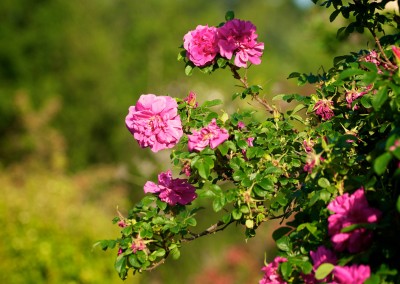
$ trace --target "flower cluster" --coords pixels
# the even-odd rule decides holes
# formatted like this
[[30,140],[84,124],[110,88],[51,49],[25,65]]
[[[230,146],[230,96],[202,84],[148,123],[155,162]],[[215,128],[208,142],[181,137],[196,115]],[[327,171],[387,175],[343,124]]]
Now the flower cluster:
[[157,96],[153,94],[149,94],[145,95],[141,95],[136,105],[129,107],[129,112],[125,119],[125,123],[127,127],[142,148],[149,147],[153,152],[157,152],[161,150],[174,147],[183,135],[181,119],[178,113],[177,102],[172,98],[168,96]]
[[[361,251],[369,245],[373,233],[361,225],[375,223],[376,223],[381,215],[380,211],[369,206],[367,199],[366,200],[364,189],[360,188],[351,195],[347,193],[337,197],[337,198],[328,204],[327,208],[335,214],[328,217],[328,230],[334,248],[338,251],[343,251],[347,249],[350,253],[356,253]],[[343,232],[343,229],[353,225],[360,225],[349,232]]]
[[166,172],[158,174],[158,184],[153,183],[155,182],[147,181],[144,187],[144,192],[158,194],[160,199],[165,202],[171,205],[182,204],[180,205],[185,205],[193,201],[197,196],[195,192],[196,188],[189,183],[186,179],[172,178],[172,174],[170,170]]
[[249,21],[245,21],[237,19],[228,20],[223,26],[217,28],[213,27],[198,25],[195,30],[189,31],[183,38],[184,43],[183,46],[186,51],[186,56],[195,66],[202,67],[208,65],[213,64],[217,55],[230,60],[234,55],[234,66],[247,68],[248,62],[256,65],[261,63],[261,58],[264,48],[264,43],[257,41],[256,27]]
[[314,110],[316,114],[320,116],[323,120],[329,120],[334,116],[333,107],[333,101],[325,99],[322,99],[315,103]]

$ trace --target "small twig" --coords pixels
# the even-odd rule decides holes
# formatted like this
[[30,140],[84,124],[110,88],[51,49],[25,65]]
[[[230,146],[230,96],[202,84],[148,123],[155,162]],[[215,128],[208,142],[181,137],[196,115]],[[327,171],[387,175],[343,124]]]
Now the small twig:
[[389,60],[384,51],[380,43],[380,41],[375,32],[372,28],[368,28],[374,38],[376,45],[377,45],[380,52],[384,58],[385,63],[393,70],[397,69],[397,66],[393,65],[391,61]]
[[275,110],[268,104],[266,100],[259,97],[258,94],[255,94],[254,93],[253,98],[267,109],[267,111],[271,113],[272,114],[273,114]]
[[147,271],[151,271],[153,270],[165,262],[168,255],[168,252],[167,252],[163,259],[162,259],[159,261],[155,263],[151,266],[145,269]]
[[[203,232],[196,234],[190,233],[193,235],[190,237],[186,237],[181,240],[182,244],[184,242],[188,242],[196,239],[200,237],[215,233],[223,230],[227,227],[232,223],[234,222],[232,219],[231,221],[225,224],[223,221],[219,221],[211,226]],[[225,226],[222,226],[223,225]]]

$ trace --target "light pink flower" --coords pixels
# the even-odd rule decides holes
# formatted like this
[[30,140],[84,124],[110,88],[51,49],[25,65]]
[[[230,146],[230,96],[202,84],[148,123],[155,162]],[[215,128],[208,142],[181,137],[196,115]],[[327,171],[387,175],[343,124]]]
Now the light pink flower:
[[381,216],[381,212],[377,209],[370,207],[364,193],[364,189],[360,188],[351,195],[346,193],[341,196],[339,196],[328,204],[327,208],[335,214],[328,217],[328,232],[331,237],[334,249],[338,251],[343,251],[346,249],[351,253],[356,253],[361,251],[369,245],[372,238],[372,232],[367,230],[366,228],[358,228],[348,232],[341,232],[343,228],[356,224],[376,223]]
[[265,273],[263,279],[259,281],[259,284],[285,284],[288,282],[286,282],[282,279],[281,275],[279,275],[277,269],[278,271],[279,264],[287,261],[287,259],[283,257],[276,257],[273,261],[266,266],[265,265],[262,269]]
[[216,123],[216,119],[212,119],[209,125],[203,128],[199,131],[194,130],[192,135],[188,135],[189,140],[188,143],[188,147],[189,151],[200,151],[204,149],[208,146],[212,149],[216,148],[219,145],[228,139],[229,137],[228,131],[219,127]]
[[333,108],[333,101],[325,99],[321,99],[315,104],[314,109],[315,113],[321,117],[322,119],[327,120],[331,119],[334,115]]
[[245,123],[243,121],[239,121],[237,125],[238,129],[240,129],[240,130],[245,128]]
[[125,120],[126,125],[129,130],[142,148],[149,147],[153,152],[157,152],[163,149],[171,148],[176,145],[183,134],[181,120],[179,114],[178,115],[177,103],[174,99],[168,96],[158,96],[151,94],[141,95],[136,105],[129,107],[129,112]]
[[184,48],[187,52],[187,56],[194,65],[199,66],[204,66],[212,62],[218,53],[219,48],[218,47],[216,34],[217,28],[213,27],[198,25],[195,30],[189,32],[183,37],[184,45],[183,43]]
[[126,227],[128,225],[122,220],[121,219],[118,223],[118,226],[122,228]]
[[134,253],[135,253],[140,250],[144,250],[146,247],[146,245],[143,239],[139,237],[135,239],[134,238],[132,245],[131,244],[131,248],[133,252]]
[[333,272],[335,283],[340,284],[363,284],[370,276],[370,267],[367,265],[354,265],[350,266],[336,266],[333,271]]
[[186,179],[172,178],[172,174],[170,170],[166,172],[160,173],[158,176],[158,185],[148,180],[144,186],[144,192],[158,194],[160,199],[165,202],[171,205],[182,204],[180,205],[185,205],[193,201],[197,196],[195,192],[196,188],[189,183]]
[[264,43],[257,41],[256,27],[249,21],[243,21],[238,19],[234,19],[227,22],[217,30],[219,51],[222,57],[229,59],[231,59],[234,54],[235,56],[234,64],[238,67],[247,67],[247,62],[251,62],[253,64],[260,64],[264,48]]

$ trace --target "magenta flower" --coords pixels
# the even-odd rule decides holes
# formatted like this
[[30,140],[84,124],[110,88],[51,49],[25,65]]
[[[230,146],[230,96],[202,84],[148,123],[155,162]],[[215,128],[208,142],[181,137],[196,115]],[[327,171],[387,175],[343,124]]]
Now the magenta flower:
[[240,130],[245,128],[245,123],[243,121],[239,121],[237,125],[238,129],[240,129]]
[[131,248],[133,252],[134,253],[138,252],[137,251],[146,249],[146,245],[143,239],[139,237],[138,237],[132,241],[134,242],[132,243]]
[[158,174],[158,185],[148,180],[144,186],[144,193],[153,193],[158,194],[160,199],[165,202],[171,205],[182,204],[180,205],[185,205],[193,201],[197,196],[195,187],[188,183],[187,179],[172,178],[172,174],[170,170],[166,172]]
[[382,67],[385,69],[389,69],[389,68],[388,64],[383,62],[379,57],[379,55],[375,50],[371,50],[367,55],[362,58],[363,61],[368,62],[375,64],[378,69],[378,74],[379,74],[383,73],[380,67]]
[[363,284],[370,276],[370,267],[367,265],[354,265],[350,266],[336,266],[333,271],[333,272],[335,283],[340,284]]
[[366,228],[358,228],[348,232],[342,232],[342,229],[355,224],[376,223],[381,216],[381,212],[377,209],[370,207],[365,196],[364,189],[360,188],[351,195],[346,193],[341,196],[339,196],[328,204],[327,208],[335,214],[328,217],[328,232],[331,237],[334,249],[338,251],[343,251],[346,249],[351,253],[356,253],[361,251],[369,245],[372,238],[372,232],[367,230]]
[[[347,106],[348,108],[352,108],[352,103],[357,99],[363,96],[369,92],[372,88],[372,85],[369,86],[365,87],[364,87],[362,91],[358,90],[357,89],[346,92],[345,97],[347,102]],[[358,109],[358,105],[354,105],[353,109]]]
[[313,262],[313,270],[315,271],[321,264],[326,263],[330,263],[335,265],[337,262],[337,258],[335,254],[335,253],[328,249],[324,246],[319,246],[316,251],[310,251],[310,255]]
[[265,273],[263,279],[259,281],[259,284],[284,284],[288,283],[284,281],[278,271],[279,264],[287,261],[287,259],[283,257],[276,257],[273,261],[266,266],[265,265],[262,269]]
[[141,95],[136,105],[129,107],[129,112],[125,120],[126,125],[129,130],[142,148],[149,147],[153,152],[157,152],[163,149],[171,148],[176,145],[183,134],[181,120],[179,114],[178,115],[177,103],[174,99],[168,96],[158,96],[151,94]]
[[321,117],[322,119],[327,120],[331,119],[334,115],[333,108],[333,101],[324,99],[321,99],[315,104],[314,109],[315,113]]
[[227,22],[217,30],[219,51],[222,57],[229,59],[231,59],[234,54],[235,56],[234,64],[238,67],[247,67],[247,62],[251,62],[253,64],[260,64],[264,48],[264,43],[257,41],[256,27],[249,21],[243,21],[238,19],[234,19]]
[[199,131],[194,130],[192,135],[188,135],[188,147],[189,151],[200,151],[204,149],[208,146],[212,149],[216,148],[219,145],[228,139],[229,137],[228,131],[219,127],[216,123],[216,119],[214,117],[209,125],[203,128]]
[[213,27],[198,25],[195,30],[189,32],[183,37],[184,45],[183,43],[184,48],[187,52],[187,56],[194,65],[199,66],[204,66],[212,62],[218,53],[219,50],[217,40],[216,34],[217,28]]

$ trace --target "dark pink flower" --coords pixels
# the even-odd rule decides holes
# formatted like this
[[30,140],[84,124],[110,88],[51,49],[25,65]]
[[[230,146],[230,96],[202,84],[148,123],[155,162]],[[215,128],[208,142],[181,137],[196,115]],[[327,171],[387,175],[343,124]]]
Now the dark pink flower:
[[256,27],[249,21],[243,21],[238,19],[234,19],[227,22],[217,30],[219,51],[222,57],[229,59],[231,59],[234,54],[235,56],[234,64],[238,67],[247,67],[247,62],[251,62],[253,64],[261,64],[261,58],[264,48],[264,43],[257,41]]
[[196,188],[189,183],[186,179],[172,178],[172,174],[170,170],[166,172],[158,174],[158,185],[148,180],[144,186],[144,193],[153,193],[158,194],[160,199],[165,202],[171,205],[175,205],[178,204],[185,205],[193,201],[197,196],[195,192]]
[[216,148],[219,145],[228,139],[229,135],[226,129],[219,128],[216,123],[216,119],[212,119],[212,120],[208,126],[203,128],[199,131],[194,130],[192,135],[188,135],[189,140],[188,143],[188,147],[189,151],[200,151],[204,149],[208,146],[212,149]]
[[315,144],[312,140],[308,139],[310,140],[303,140],[303,146],[305,150],[306,153],[311,153]]
[[117,256],[118,254],[118,256],[122,254],[123,252],[122,248],[119,248],[118,251]]
[[183,100],[186,101],[188,105],[192,107],[193,108],[197,108],[198,106],[198,102],[196,102],[196,95],[195,93],[191,91],[191,93],[190,91],[188,97],[187,97]]
[[322,119],[327,120],[331,119],[334,115],[333,108],[333,101],[325,99],[321,99],[315,104],[314,109],[315,113],[321,117]]
[[265,265],[262,269],[265,273],[263,279],[259,281],[259,284],[284,284],[288,283],[284,281],[278,271],[279,264],[287,261],[287,259],[283,257],[276,257],[273,261],[266,266]]
[[[352,103],[357,99],[363,96],[369,92],[372,88],[372,85],[365,87],[360,90],[356,89],[346,92],[345,97],[347,102],[347,106],[348,108],[352,108]],[[358,109],[358,105],[354,105],[353,109]]]
[[313,270],[315,271],[321,264],[326,263],[330,263],[335,265],[337,262],[337,258],[334,252],[328,249],[324,246],[319,246],[316,251],[310,251],[310,255],[313,262]]
[[217,28],[213,27],[198,25],[195,30],[189,32],[183,37],[184,45],[183,43],[184,48],[187,52],[187,56],[194,65],[199,66],[204,66],[211,63],[217,55],[219,50],[217,40],[216,34]]
[[146,245],[143,239],[139,237],[137,237],[137,238],[133,240],[133,242],[131,246],[131,248],[133,252],[134,253],[135,253],[140,250],[144,250],[146,247]]
[[121,219],[118,223],[118,226],[122,228],[126,227],[128,225],[122,220]]
[[385,69],[389,69],[389,67],[386,62],[385,64],[379,57],[379,54],[374,50],[372,50],[366,55],[362,58],[363,61],[368,62],[375,64],[378,69],[378,73],[380,74],[384,72],[379,68],[382,67]]
[[339,196],[328,204],[327,208],[335,214],[328,217],[328,232],[331,237],[331,240],[336,251],[343,251],[346,249],[351,253],[356,253],[361,251],[369,245],[372,238],[372,232],[367,230],[366,228],[358,228],[348,232],[342,232],[343,229],[349,226],[357,224],[376,223],[381,216],[381,212],[374,208],[370,207],[365,196],[364,189],[360,188],[351,195],[346,193],[341,196]]
[[351,266],[335,266],[333,272],[335,283],[340,284],[363,284],[370,276],[370,267],[367,265],[353,265]]
[[151,94],[141,95],[136,105],[129,108],[129,112],[125,120],[126,125],[129,130],[142,148],[149,147],[153,152],[157,152],[163,149],[171,148],[176,145],[183,134],[181,120],[179,114],[178,115],[177,103],[174,99],[168,96],[158,96]]
[[400,60],[400,48],[396,46],[392,46],[392,51],[395,57],[397,64],[399,64]]

